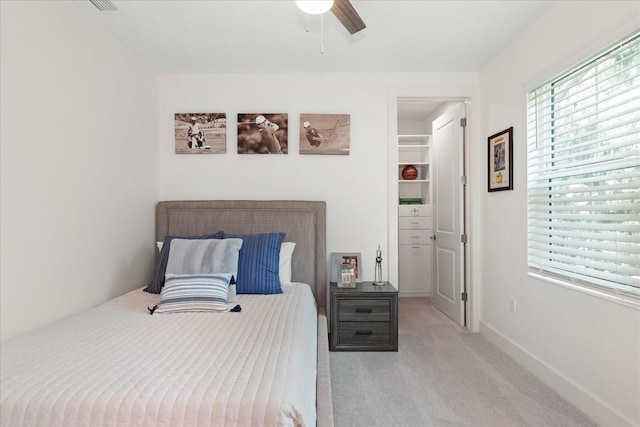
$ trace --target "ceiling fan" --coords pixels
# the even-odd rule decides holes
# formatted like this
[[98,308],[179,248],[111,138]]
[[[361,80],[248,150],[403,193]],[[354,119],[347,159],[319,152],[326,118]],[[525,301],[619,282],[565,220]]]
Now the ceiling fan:
[[349,0],[322,0],[318,1],[310,0],[296,0],[296,4],[300,9],[309,14],[322,14],[330,10],[335,16],[349,32],[350,34],[354,34],[367,27],[366,25],[357,12]]
[[349,0],[334,0],[334,2],[331,11],[347,30],[352,34],[354,34],[367,27],[366,25],[357,12]]

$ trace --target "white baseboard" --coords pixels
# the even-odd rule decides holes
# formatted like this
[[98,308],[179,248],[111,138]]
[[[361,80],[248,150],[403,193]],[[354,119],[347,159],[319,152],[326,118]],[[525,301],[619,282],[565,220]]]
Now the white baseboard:
[[638,427],[640,424],[635,424],[606,404],[547,364],[484,322],[480,321],[480,333],[489,341],[495,345],[540,379],[601,426],[630,427]]
[[400,291],[398,295],[400,298],[405,297],[426,297],[430,298],[432,297],[432,293],[423,293],[417,292],[419,293],[413,292],[402,292]]

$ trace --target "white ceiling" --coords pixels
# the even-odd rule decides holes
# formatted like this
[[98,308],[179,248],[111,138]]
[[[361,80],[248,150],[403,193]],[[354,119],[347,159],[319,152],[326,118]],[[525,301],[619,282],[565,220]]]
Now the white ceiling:
[[100,12],[87,0],[73,2],[127,46],[152,69],[160,73],[215,73],[238,72],[263,73],[314,72],[399,72],[478,71],[528,25],[552,5],[554,1],[500,0],[437,1],[433,0],[351,0],[353,5],[368,26],[360,32],[351,36],[330,12],[324,15],[324,53],[321,53],[320,17],[309,16],[309,32],[305,32],[308,17],[296,7],[293,0],[111,0],[121,11],[113,13]]

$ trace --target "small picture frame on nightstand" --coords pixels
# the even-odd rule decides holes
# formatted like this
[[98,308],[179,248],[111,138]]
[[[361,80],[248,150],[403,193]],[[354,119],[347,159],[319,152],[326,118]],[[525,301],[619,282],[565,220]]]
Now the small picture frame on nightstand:
[[344,288],[356,288],[355,265],[348,263],[338,264],[337,271],[337,286]]
[[361,253],[351,252],[346,253],[331,253],[331,282],[338,282],[338,266],[341,264],[353,264],[355,271],[355,279],[356,283],[360,283],[364,280],[362,278],[361,257]]

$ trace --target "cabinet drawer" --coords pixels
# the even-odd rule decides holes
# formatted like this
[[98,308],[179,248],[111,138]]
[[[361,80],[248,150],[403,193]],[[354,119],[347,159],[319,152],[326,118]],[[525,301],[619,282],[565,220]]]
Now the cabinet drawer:
[[345,321],[356,322],[388,322],[390,318],[391,304],[391,299],[341,299],[339,302],[339,316],[338,320],[341,322]]
[[378,346],[391,344],[390,322],[339,322],[338,329],[338,345]]
[[399,216],[402,217],[428,216],[431,216],[431,205],[399,205]]
[[422,229],[427,229],[431,228],[430,225],[430,217],[399,217],[399,229],[409,230]]
[[425,230],[399,230],[399,244],[416,245],[427,244],[431,244],[430,235],[431,229],[427,229]]
[[398,277],[399,282],[402,293],[408,296],[425,296],[433,294],[432,261],[433,245],[399,245],[399,254]]
[[411,267],[416,267],[427,268],[431,266],[433,249],[431,245],[399,245],[399,260],[404,264],[410,263]]

